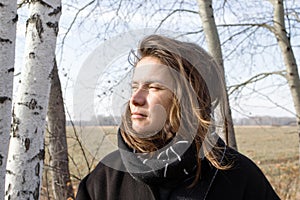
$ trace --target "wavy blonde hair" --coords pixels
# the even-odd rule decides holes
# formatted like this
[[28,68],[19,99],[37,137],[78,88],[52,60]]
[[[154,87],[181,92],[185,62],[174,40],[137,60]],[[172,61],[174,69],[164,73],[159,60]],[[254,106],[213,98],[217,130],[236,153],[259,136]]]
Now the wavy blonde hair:
[[[163,130],[153,136],[146,138],[140,138],[133,135],[131,131],[130,109],[128,105],[121,126],[121,134],[128,146],[140,152],[153,152],[163,147],[170,142],[170,138],[173,139],[181,127],[181,138],[191,139],[195,142],[197,150],[197,170],[196,177],[192,186],[196,183],[201,175],[201,159],[199,155],[202,147],[204,152],[206,151],[206,157],[210,163],[218,169],[228,169],[232,165],[229,163],[225,164],[221,162],[224,149],[223,147],[213,147],[213,142],[204,141],[206,137],[215,127],[212,117],[212,111],[216,105],[223,102],[222,100],[225,90],[225,85],[219,71],[218,66],[211,56],[207,52],[197,45],[193,43],[183,42],[159,35],[150,35],[142,40],[138,48],[137,58],[134,65],[141,59],[145,57],[154,57],[159,59],[162,64],[171,68],[173,72],[173,76],[176,83],[171,107]],[[196,127],[194,136],[190,132],[196,123]]]

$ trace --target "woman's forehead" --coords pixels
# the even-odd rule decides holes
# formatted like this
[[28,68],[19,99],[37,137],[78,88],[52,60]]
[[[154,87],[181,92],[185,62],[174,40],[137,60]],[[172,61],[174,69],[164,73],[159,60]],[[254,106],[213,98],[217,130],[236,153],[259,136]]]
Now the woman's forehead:
[[145,57],[138,62],[134,70],[134,72],[132,80],[133,83],[159,83],[164,85],[168,87],[169,88],[173,88],[174,84],[174,78],[172,75],[170,67],[167,66],[162,64],[157,58],[151,57]]

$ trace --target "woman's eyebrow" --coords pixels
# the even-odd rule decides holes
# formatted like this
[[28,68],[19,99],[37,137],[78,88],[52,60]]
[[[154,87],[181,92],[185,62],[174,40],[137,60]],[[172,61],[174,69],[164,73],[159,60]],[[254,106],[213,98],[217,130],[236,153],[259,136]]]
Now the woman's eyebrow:
[[132,84],[141,84],[139,83],[145,84],[149,84],[156,83],[164,85],[167,84],[162,81],[157,79],[148,79],[146,80],[136,80],[132,81]]

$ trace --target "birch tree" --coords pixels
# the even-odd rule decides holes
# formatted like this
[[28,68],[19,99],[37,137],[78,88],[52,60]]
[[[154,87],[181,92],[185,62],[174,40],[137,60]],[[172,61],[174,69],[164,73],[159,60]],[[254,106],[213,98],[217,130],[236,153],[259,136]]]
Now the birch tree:
[[[213,8],[212,4],[212,0],[198,0],[199,10],[200,17],[202,21],[203,30],[205,35],[206,41],[207,46],[209,51],[212,56],[216,61],[220,67],[221,72],[225,83],[225,75],[223,62],[222,51],[218,32],[214,18]],[[229,105],[229,101],[227,91],[224,98],[225,102],[224,101],[225,108],[224,106],[225,112],[225,136],[221,137],[226,140],[229,146],[235,149],[237,149],[237,147],[234,130],[233,126],[233,122],[231,114],[231,110]]]
[[29,1],[30,16],[27,21],[26,26],[25,61],[25,66],[22,70],[21,85],[20,83],[18,94],[14,108],[13,117],[13,124],[8,156],[6,180],[5,187],[6,190],[5,199],[39,199],[42,173],[44,156],[44,142],[45,119],[47,111],[49,93],[50,89],[51,73],[54,66],[56,41],[58,30],[58,24],[61,13],[61,0],[49,0],[47,1]]
[[54,199],[60,200],[63,199],[74,199],[72,184],[70,178],[69,166],[68,157],[68,148],[66,136],[66,119],[64,107],[64,103],[62,95],[61,85],[58,72],[56,61],[52,73],[52,77],[50,94],[48,110],[48,118],[49,144],[50,164],[50,168],[52,176],[52,186],[54,197]]
[[1,0],[0,3],[0,198],[4,197],[4,186],[7,156],[8,152],[9,138],[11,123],[12,93],[13,89],[13,81],[14,65],[15,51],[16,29],[16,23],[18,19],[17,10],[17,0]]
[[278,44],[280,48],[286,69],[286,78],[289,86],[293,101],[296,114],[298,128],[299,140],[300,144],[300,82],[298,68],[296,60],[287,30],[285,26],[285,14],[283,0],[271,0],[274,9],[273,22],[273,26],[266,26],[275,36],[277,40]]

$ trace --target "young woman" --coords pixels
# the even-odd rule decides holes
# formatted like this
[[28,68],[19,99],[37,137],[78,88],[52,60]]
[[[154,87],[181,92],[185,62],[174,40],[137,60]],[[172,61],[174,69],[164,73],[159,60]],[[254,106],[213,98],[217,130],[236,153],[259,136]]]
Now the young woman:
[[215,62],[204,50],[195,44],[180,41],[157,35],[151,35],[142,40],[138,49],[137,59],[134,64],[135,68],[132,80],[132,94],[122,120],[118,133],[118,150],[105,157],[94,170],[81,181],[76,198],[78,200],[100,200],[105,199],[114,200],[118,199],[125,200],[165,200],[169,199],[214,200],[220,199],[237,200],[275,200],[279,198],[262,172],[252,161],[229,147],[218,137],[218,133],[223,131],[226,120],[223,101],[225,89],[223,79]]

